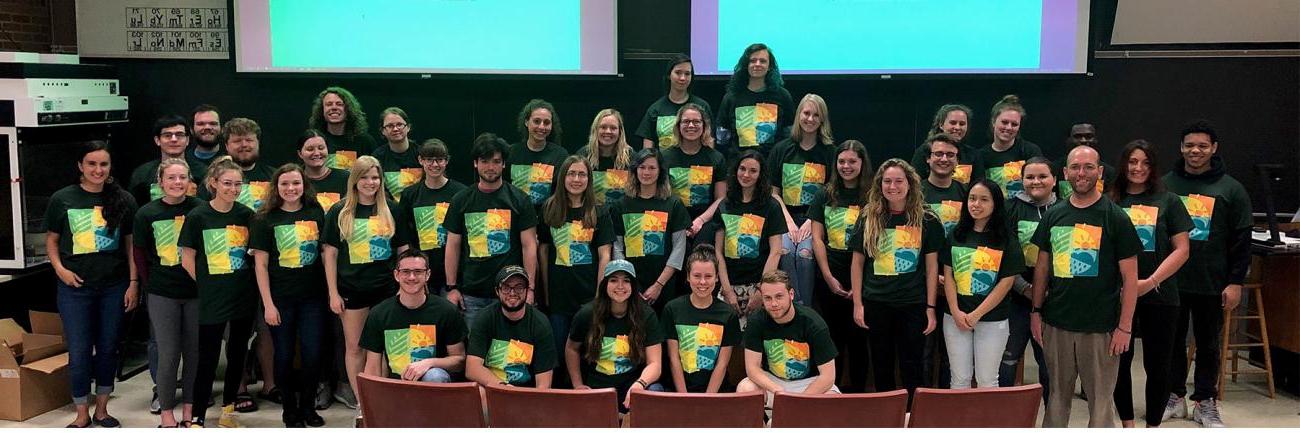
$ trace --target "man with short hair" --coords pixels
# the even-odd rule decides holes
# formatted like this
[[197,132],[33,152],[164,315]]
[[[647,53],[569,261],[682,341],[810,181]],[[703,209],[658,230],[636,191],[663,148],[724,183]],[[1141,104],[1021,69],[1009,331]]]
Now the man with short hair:
[[447,147],[440,139],[427,139],[418,150],[418,160],[423,170],[423,181],[406,189],[400,195],[400,211],[402,223],[399,228],[402,241],[411,248],[417,249],[429,256],[433,265],[429,281],[429,290],[435,294],[442,294],[447,282],[445,267],[445,247],[447,240],[447,231],[444,225],[452,198],[468,187],[462,183],[447,177],[446,172],[450,159]]
[[1168,191],[1180,196],[1193,222],[1193,229],[1189,232],[1190,252],[1186,263],[1176,274],[1179,291],[1180,316],[1176,333],[1170,372],[1171,393],[1164,412],[1164,419],[1188,416],[1183,397],[1186,393],[1187,359],[1179,354],[1185,353],[1189,318],[1196,345],[1194,388],[1190,398],[1196,404],[1191,418],[1205,427],[1224,427],[1217,405],[1217,383],[1220,366],[1220,340],[1223,324],[1223,311],[1235,309],[1240,301],[1242,285],[1251,261],[1250,244],[1251,240],[1252,208],[1249,196],[1242,184],[1227,173],[1222,158],[1216,154],[1219,144],[1216,131],[1209,122],[1200,120],[1186,127],[1181,134],[1181,162],[1161,179]]
[[482,385],[528,386],[544,389],[551,388],[553,372],[557,362],[553,333],[547,317],[533,306],[526,303],[527,292],[532,290],[525,270],[521,266],[509,265],[498,272],[496,277],[498,302],[478,316],[471,325],[471,335],[466,362],[466,377]]
[[235,118],[226,122],[222,131],[225,141],[226,152],[230,155],[233,161],[240,166],[243,172],[243,183],[237,201],[257,211],[266,199],[270,189],[270,182],[275,169],[267,164],[259,164],[260,154],[260,144],[259,139],[261,131],[260,127],[255,121],[245,118]]
[[1034,339],[1043,345],[1051,385],[1043,427],[1067,427],[1076,380],[1080,379],[1089,404],[1089,427],[1113,427],[1117,415],[1113,398],[1121,353],[1130,349],[1134,311],[1139,293],[1137,282],[1137,255],[1141,250],[1141,242],[1133,225],[1124,210],[1104,196],[1095,186],[1100,176],[1099,154],[1090,146],[1079,146],[1069,152],[1067,172],[1075,190],[1069,200],[1047,210],[1032,239],[1040,250],[1034,275],[1031,326]]
[[212,160],[224,154],[221,141],[221,127],[219,109],[211,104],[200,104],[193,109],[191,115],[191,128],[193,134],[190,147],[186,151],[187,157],[210,164]]
[[206,164],[190,156],[185,152],[189,141],[190,131],[184,119],[177,115],[172,114],[159,117],[153,125],[153,142],[159,148],[160,154],[159,158],[143,163],[132,172],[127,189],[141,206],[163,195],[158,183],[158,168],[162,160],[170,158],[184,159],[190,167],[191,182],[187,195],[194,196],[199,194],[198,184],[206,174]]
[[323,133],[330,153],[327,159],[327,166],[336,169],[349,169],[359,156],[371,154],[376,145],[375,140],[368,132],[368,125],[365,113],[356,97],[347,89],[332,85],[321,91],[316,97],[309,115],[308,126]]
[[950,235],[960,219],[961,214],[967,191],[966,185],[954,181],[955,170],[961,157],[961,148],[952,137],[944,133],[938,133],[930,137],[927,142],[931,150],[927,160],[929,174],[922,185],[924,201],[938,216],[944,227],[945,235]]
[[[537,257],[536,227],[538,220],[531,202],[523,191],[503,181],[504,158],[507,147],[505,141],[491,133],[484,133],[475,139],[470,153],[479,182],[455,196],[451,201],[444,224],[447,234],[445,250],[447,287],[447,300],[462,307],[468,321],[473,322],[478,313],[495,300],[493,275],[506,265],[519,265],[524,268],[529,281],[536,281]],[[529,304],[534,303],[534,292],[530,287],[526,299]]]
[[811,394],[840,393],[834,383],[836,375],[834,361],[838,354],[825,321],[811,308],[793,303],[794,290],[785,271],[775,270],[763,274],[758,287],[764,309],[750,313],[743,338],[745,349],[744,357],[746,376],[736,387],[737,392],[764,390],[767,399],[766,406],[770,408],[774,393],[781,392]]
[[[1093,124],[1085,122],[1073,124],[1065,141],[1067,152],[1081,145],[1087,146],[1098,149],[1097,130]],[[1063,156],[1053,164],[1057,171],[1054,175],[1058,178],[1057,191],[1061,200],[1066,200],[1073,192],[1072,184],[1066,176],[1067,158]],[[1105,193],[1119,175],[1119,171],[1113,166],[1102,159],[1100,163],[1101,175],[1096,185],[1099,192]]]
[[367,351],[364,370],[368,374],[405,380],[443,383],[450,382],[453,374],[463,371],[465,364],[465,341],[467,334],[465,321],[454,305],[440,297],[427,294],[426,286],[430,265],[427,257],[415,249],[406,249],[398,255],[393,275],[400,285],[397,296],[382,301],[370,310],[360,335],[359,346]]

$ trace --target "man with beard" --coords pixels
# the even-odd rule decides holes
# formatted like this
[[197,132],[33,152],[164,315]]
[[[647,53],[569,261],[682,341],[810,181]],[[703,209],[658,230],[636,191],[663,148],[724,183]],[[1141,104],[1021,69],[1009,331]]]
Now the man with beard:
[[1095,186],[1100,176],[1099,154],[1090,146],[1078,146],[1069,152],[1066,172],[1075,191],[1068,201],[1047,210],[1032,239],[1040,250],[1034,276],[1031,329],[1034,339],[1043,344],[1051,386],[1042,427],[1067,427],[1076,379],[1080,379],[1089,398],[1089,427],[1113,427],[1117,416],[1113,398],[1121,354],[1130,349],[1134,313],[1139,292],[1137,281],[1137,255],[1141,250],[1141,242],[1133,225],[1124,210],[1104,196]]
[[398,255],[393,275],[399,285],[397,296],[384,300],[372,308],[366,319],[358,345],[367,351],[364,372],[371,375],[411,381],[446,383],[452,381],[452,374],[461,372],[465,365],[466,324],[456,307],[443,298],[427,294],[426,286],[430,268],[428,258],[417,250],[407,249]]
[[[1180,196],[1195,224],[1189,235],[1191,249],[1186,263],[1176,274],[1179,292],[1180,315],[1172,353],[1185,354],[1189,317],[1196,344],[1194,388],[1190,398],[1195,404],[1192,419],[1206,427],[1224,427],[1217,405],[1217,382],[1220,365],[1220,340],[1223,324],[1223,310],[1235,309],[1240,301],[1242,285],[1251,262],[1250,235],[1252,220],[1250,199],[1242,184],[1227,173],[1222,158],[1216,154],[1219,145],[1215,129],[1207,121],[1197,121],[1185,128],[1181,135],[1181,162],[1161,179],[1168,191]],[[1163,415],[1164,419],[1188,416],[1184,400],[1188,367],[1186,357],[1175,355],[1170,370],[1171,393]]]
[[961,149],[952,137],[943,132],[930,137],[927,142],[931,150],[927,160],[929,172],[926,182],[922,184],[924,201],[938,216],[944,227],[945,235],[950,235],[958,223],[966,196],[966,186],[959,182],[954,182],[954,172],[961,155]]
[[[736,387],[737,392],[764,390],[766,395],[766,405],[769,409],[775,392],[811,394],[840,393],[834,382],[836,377],[834,360],[838,354],[826,323],[812,308],[793,304],[794,291],[784,271],[776,270],[764,273],[759,284],[759,291],[764,309],[749,314],[743,339],[745,348],[744,361],[746,376]],[[775,357],[770,354],[785,355]]]
[[191,119],[192,123],[191,128],[193,132],[191,141],[192,145],[186,152],[187,157],[196,160],[201,161],[205,164],[210,164],[212,160],[224,154],[220,141],[221,135],[220,115],[217,107],[207,104],[201,104],[193,109]]
[[266,164],[259,164],[260,150],[259,138],[261,130],[259,125],[255,121],[245,118],[235,118],[226,122],[223,128],[223,133],[226,143],[226,151],[231,157],[242,169],[244,182],[237,200],[255,211],[259,209],[265,200],[270,189],[270,181],[274,172],[274,168]]
[[141,206],[150,201],[160,198],[163,194],[158,182],[158,166],[163,159],[174,158],[184,158],[190,169],[191,181],[187,195],[196,196],[200,192],[197,184],[206,175],[206,164],[185,152],[189,142],[190,132],[184,118],[174,114],[163,116],[156,120],[153,129],[153,141],[160,151],[160,157],[142,164],[132,172],[127,189]]
[[[1097,132],[1095,126],[1090,123],[1083,122],[1072,125],[1069,135],[1066,139],[1066,146],[1067,152],[1079,146],[1088,146],[1095,149],[1098,147]],[[1068,199],[1073,192],[1072,184],[1065,175],[1068,162],[1064,156],[1053,164],[1057,171],[1054,175],[1058,178],[1057,192],[1061,200]],[[1117,169],[1103,160],[1100,164],[1101,168],[1100,181],[1096,184],[1099,192],[1105,193],[1108,187],[1112,185],[1119,174]]]
[[[478,179],[477,183],[453,197],[444,222],[447,233],[445,251],[446,299],[465,310],[466,321],[473,323],[478,313],[495,301],[493,278],[497,271],[509,265],[519,265],[524,268],[529,281],[535,281],[537,273],[537,245],[536,228],[538,220],[528,196],[518,188],[503,182],[504,159],[507,147],[505,141],[492,133],[483,133],[476,138],[471,149],[471,156]],[[529,304],[534,303],[534,291],[530,286],[525,297]]]
[[470,328],[471,335],[466,362],[466,378],[483,385],[499,384],[509,386],[535,387],[541,389],[550,388],[557,358],[552,330],[546,316],[533,306],[526,303],[527,292],[531,290],[527,275],[523,267],[511,265],[502,269],[496,276],[498,307],[486,310],[475,319]]
[[374,137],[369,135],[366,116],[359,102],[351,92],[341,87],[332,86],[320,91],[314,102],[308,124],[309,128],[323,132],[330,154],[327,161],[328,166],[335,169],[349,169],[358,156],[371,154],[376,145]]

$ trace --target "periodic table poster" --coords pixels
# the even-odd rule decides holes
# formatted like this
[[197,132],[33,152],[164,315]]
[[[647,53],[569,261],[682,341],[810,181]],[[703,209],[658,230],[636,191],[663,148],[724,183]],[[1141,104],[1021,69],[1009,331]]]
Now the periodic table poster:
[[76,1],[79,55],[83,57],[200,59],[229,59],[230,38],[229,29],[231,16],[225,0],[80,0]]

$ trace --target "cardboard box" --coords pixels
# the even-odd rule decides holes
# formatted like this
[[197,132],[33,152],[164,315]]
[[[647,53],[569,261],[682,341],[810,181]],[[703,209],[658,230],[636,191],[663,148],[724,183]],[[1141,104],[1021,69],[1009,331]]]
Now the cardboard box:
[[0,319],[0,367],[0,401],[0,420],[22,421],[71,403],[68,365],[69,359],[63,339],[61,322],[58,314],[32,311],[29,315],[32,327],[32,332],[26,332],[12,319]]

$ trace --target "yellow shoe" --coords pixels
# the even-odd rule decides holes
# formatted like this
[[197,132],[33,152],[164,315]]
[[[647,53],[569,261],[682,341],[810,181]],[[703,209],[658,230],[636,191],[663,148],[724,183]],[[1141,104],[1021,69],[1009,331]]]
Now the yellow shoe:
[[218,426],[224,428],[238,428],[242,427],[238,421],[238,415],[235,411],[234,404],[223,406],[221,416],[218,423]]

